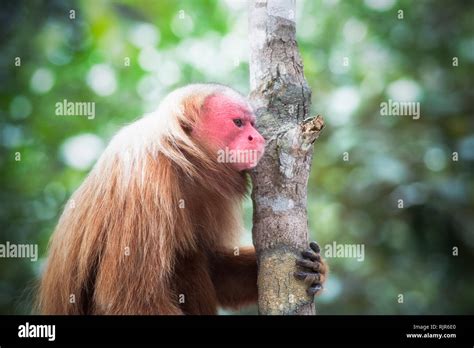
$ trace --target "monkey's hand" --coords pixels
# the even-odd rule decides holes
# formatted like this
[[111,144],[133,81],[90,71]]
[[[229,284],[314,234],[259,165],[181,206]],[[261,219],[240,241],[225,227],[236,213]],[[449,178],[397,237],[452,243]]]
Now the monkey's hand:
[[315,295],[323,289],[323,284],[326,278],[328,271],[328,267],[322,258],[321,258],[319,245],[315,242],[309,243],[310,249],[303,251],[302,254],[303,258],[299,258],[295,261],[299,268],[299,270],[294,273],[296,279],[304,281],[308,286],[307,293],[311,296]]

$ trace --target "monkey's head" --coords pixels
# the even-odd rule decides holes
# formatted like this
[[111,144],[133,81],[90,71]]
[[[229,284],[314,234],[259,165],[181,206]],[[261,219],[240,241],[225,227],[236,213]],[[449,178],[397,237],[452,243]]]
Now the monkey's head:
[[[198,162],[207,167],[224,163],[229,168],[240,172],[255,167],[264,153],[265,140],[255,127],[255,115],[245,97],[227,86],[216,84],[191,84],[175,90],[162,101],[158,110],[146,117],[142,126],[136,128],[141,131],[136,136],[128,137],[133,139],[146,138],[142,142],[152,147],[148,151],[152,153],[158,150],[187,171],[193,171],[193,163]],[[190,162],[184,153],[196,159]],[[139,146],[141,142],[137,140],[135,145]],[[120,143],[120,138],[115,141]]]
[[250,106],[244,98],[236,92],[227,90],[217,91],[205,98],[204,102],[201,109],[200,118],[196,126],[193,130],[193,136],[199,141],[215,152],[219,162],[227,163],[236,170],[241,171],[255,167],[263,154],[264,151],[265,141],[261,134],[255,129],[255,117]]

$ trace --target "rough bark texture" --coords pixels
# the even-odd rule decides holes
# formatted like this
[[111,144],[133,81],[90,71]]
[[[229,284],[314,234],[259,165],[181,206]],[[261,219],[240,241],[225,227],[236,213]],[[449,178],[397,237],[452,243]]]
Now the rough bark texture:
[[315,313],[313,299],[305,293],[307,286],[293,277],[296,256],[300,256],[300,252],[308,247],[307,192],[307,184],[311,163],[314,142],[323,126],[322,118],[307,118],[310,108],[311,92],[304,77],[302,64],[295,37],[295,0],[252,0],[249,6],[249,21],[251,102],[256,112],[258,128],[267,140],[266,152],[259,165],[252,173],[253,187],[252,198],[254,206],[253,227],[253,239],[257,251],[259,268],[258,281],[260,314],[287,314],[310,315]]

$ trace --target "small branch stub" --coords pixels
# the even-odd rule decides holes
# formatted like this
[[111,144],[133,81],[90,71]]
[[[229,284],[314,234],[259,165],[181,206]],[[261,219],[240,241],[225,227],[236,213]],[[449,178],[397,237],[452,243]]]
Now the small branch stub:
[[301,127],[301,131],[303,136],[302,149],[307,151],[310,147],[319,136],[321,132],[324,127],[324,122],[323,117],[319,115],[314,118],[307,120],[303,123]]

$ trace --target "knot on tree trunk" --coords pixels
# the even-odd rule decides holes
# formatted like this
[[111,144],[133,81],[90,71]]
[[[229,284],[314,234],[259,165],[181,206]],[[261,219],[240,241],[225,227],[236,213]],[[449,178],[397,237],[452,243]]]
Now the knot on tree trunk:
[[280,172],[287,178],[293,178],[295,175],[295,171],[301,168],[303,163],[307,161],[307,156],[314,142],[319,136],[324,126],[324,119],[319,115],[316,117],[310,118],[284,132],[280,133],[277,139],[277,146],[280,165]]

